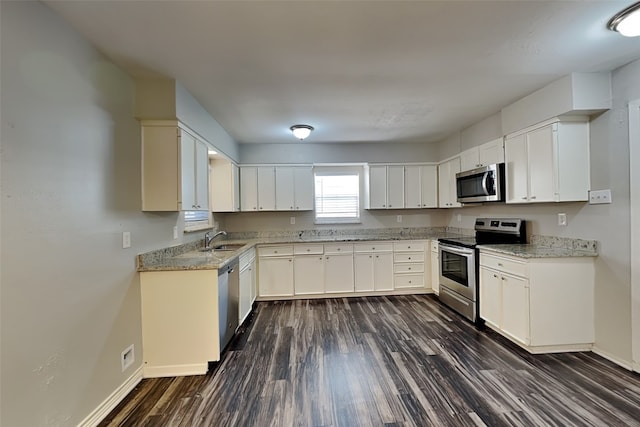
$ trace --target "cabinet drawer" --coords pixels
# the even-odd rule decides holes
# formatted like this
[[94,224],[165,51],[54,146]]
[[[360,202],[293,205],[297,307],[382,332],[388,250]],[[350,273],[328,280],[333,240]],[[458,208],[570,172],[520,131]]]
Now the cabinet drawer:
[[431,251],[436,252],[440,251],[439,250],[439,242],[436,240],[432,240],[430,244],[431,248]]
[[422,241],[405,241],[401,242],[393,242],[394,251],[398,252],[411,251],[424,251],[426,246],[426,242]]
[[294,254],[298,255],[309,254],[323,254],[323,244],[295,244],[294,247]]
[[359,253],[366,252],[393,252],[393,242],[369,242],[367,243],[358,243],[354,244],[354,251]]
[[527,265],[525,262],[521,262],[514,260],[480,253],[480,265],[507,273],[522,277],[528,277],[527,269]]
[[284,256],[293,255],[293,245],[275,245],[273,246],[263,246],[258,248],[258,256],[262,257],[277,256]]
[[394,253],[394,263],[424,262],[425,258],[424,252],[405,252],[401,253]]
[[394,264],[394,274],[403,273],[424,273],[424,263],[404,263],[402,264]]
[[332,254],[353,253],[354,248],[353,244],[337,243],[330,243],[324,245],[325,254]]
[[394,288],[398,289],[405,288],[414,288],[418,287],[420,288],[424,287],[424,274],[405,274],[403,275],[398,275],[394,276]]

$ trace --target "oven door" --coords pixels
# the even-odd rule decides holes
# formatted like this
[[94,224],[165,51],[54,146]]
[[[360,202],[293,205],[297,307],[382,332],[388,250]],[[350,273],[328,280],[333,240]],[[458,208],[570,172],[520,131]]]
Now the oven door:
[[440,263],[440,284],[468,299],[475,302],[476,300],[476,251],[473,249],[449,245],[440,243],[439,247]]

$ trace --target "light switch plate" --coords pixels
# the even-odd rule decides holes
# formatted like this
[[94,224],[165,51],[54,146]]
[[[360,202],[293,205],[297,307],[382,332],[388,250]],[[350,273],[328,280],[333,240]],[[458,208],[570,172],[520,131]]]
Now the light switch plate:
[[126,231],[122,233],[122,246],[123,248],[127,248],[131,247],[131,233],[127,231]]
[[606,190],[589,191],[589,204],[612,204],[611,189],[604,189]]

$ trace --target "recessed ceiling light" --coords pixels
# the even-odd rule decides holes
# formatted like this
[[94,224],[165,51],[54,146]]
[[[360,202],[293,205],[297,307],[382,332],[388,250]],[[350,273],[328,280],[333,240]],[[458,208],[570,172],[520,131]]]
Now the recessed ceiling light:
[[212,150],[208,150],[208,155],[216,155],[217,153],[217,151]]
[[633,37],[640,36],[640,2],[637,2],[618,13],[608,22],[607,26],[610,30],[618,32],[624,36],[629,37]]
[[300,140],[303,140],[309,136],[310,134],[314,129],[312,126],[298,124],[300,125],[293,125],[290,129],[294,136]]

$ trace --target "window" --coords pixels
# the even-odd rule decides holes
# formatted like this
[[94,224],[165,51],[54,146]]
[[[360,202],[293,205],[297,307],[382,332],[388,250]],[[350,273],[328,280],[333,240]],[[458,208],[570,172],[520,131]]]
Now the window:
[[345,172],[341,173],[333,171],[334,172],[315,172],[315,222],[321,224],[346,223],[360,223],[360,200],[359,196],[360,184],[360,174],[352,172]]
[[184,211],[184,230],[187,232],[192,231],[196,231],[208,228],[211,228],[210,215],[209,211]]

